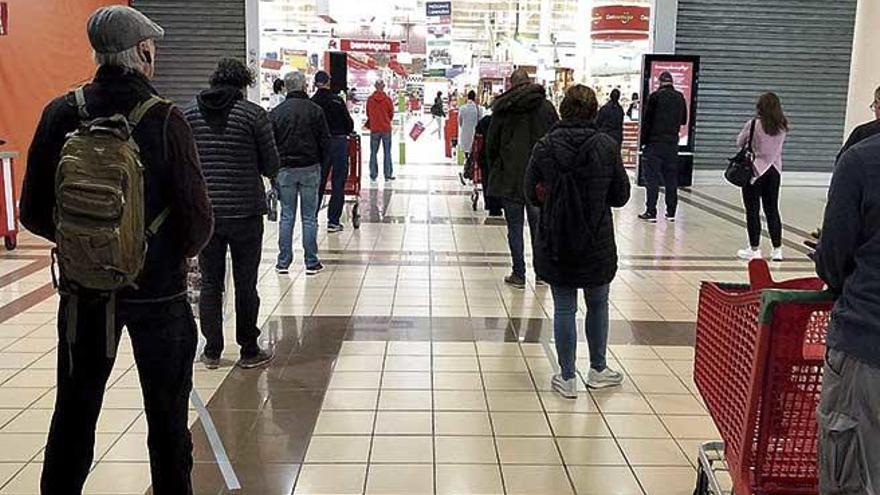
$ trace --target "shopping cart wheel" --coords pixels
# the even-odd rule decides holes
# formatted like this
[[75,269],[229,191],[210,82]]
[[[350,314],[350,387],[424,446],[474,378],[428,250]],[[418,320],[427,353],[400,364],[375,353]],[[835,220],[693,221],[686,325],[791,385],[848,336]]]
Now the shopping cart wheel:
[[359,212],[359,206],[356,202],[352,208],[352,224],[355,229],[359,229],[361,224],[361,220]]
[[476,191],[471,193],[472,207],[473,211],[476,211],[478,207],[479,195]]
[[6,249],[10,251],[14,250],[17,246],[17,238],[15,235],[11,235],[4,238],[4,242]]
[[701,463],[697,472],[696,487],[695,485],[694,495],[710,495],[711,493],[709,489],[709,480],[707,475]]

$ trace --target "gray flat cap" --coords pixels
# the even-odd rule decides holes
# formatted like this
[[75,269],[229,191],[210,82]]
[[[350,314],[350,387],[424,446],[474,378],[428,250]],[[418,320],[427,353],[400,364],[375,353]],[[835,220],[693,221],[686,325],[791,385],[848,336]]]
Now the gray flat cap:
[[100,8],[93,13],[87,23],[88,36],[93,49],[98,53],[112,54],[127,50],[148,39],[161,40],[164,36],[164,29],[140,12],[128,6],[115,5]]

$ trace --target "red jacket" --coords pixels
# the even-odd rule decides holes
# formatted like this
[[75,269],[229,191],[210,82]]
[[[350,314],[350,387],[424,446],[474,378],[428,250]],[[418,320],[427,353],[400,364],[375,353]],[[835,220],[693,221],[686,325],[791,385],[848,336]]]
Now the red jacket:
[[378,133],[391,132],[392,128],[392,122],[394,115],[394,109],[393,102],[386,93],[376,90],[369,98],[367,102],[367,117],[368,119],[367,126],[371,132]]

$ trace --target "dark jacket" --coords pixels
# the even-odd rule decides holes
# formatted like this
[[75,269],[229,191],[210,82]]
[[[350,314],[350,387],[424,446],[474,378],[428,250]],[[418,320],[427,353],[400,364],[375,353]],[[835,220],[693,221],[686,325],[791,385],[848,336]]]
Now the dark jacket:
[[650,94],[643,107],[641,118],[641,144],[664,143],[679,143],[680,128],[688,123],[688,115],[687,106],[684,96],[671,85],[667,85]]
[[596,121],[596,125],[599,131],[611,136],[620,146],[623,143],[624,111],[619,102],[612,100],[605,104],[599,111]]
[[279,158],[275,143],[272,126],[267,114],[261,107],[244,99],[242,92],[237,87],[219,86],[202,92],[194,103],[188,106],[184,113],[193,130],[215,218],[246,218],[266,214],[267,208],[264,184],[261,175],[270,178],[276,177],[279,167]]
[[[140,156],[144,165],[145,203],[145,217],[149,223],[165,208],[170,207],[172,212],[159,230],[150,240],[145,266],[137,282],[138,289],[125,290],[118,296],[122,299],[153,299],[182,295],[186,290],[186,258],[197,255],[212,234],[212,213],[191,129],[183,115],[176,107],[164,104],[154,106],[144,117],[134,132],[134,139],[140,149]],[[20,205],[20,216],[23,225],[35,234],[55,242],[55,174],[66,135],[76,129],[80,122],[73,97],[69,94],[55,99],[45,109],[31,145]],[[88,114],[92,117],[103,117],[120,113],[127,116],[135,106],[156,93],[146,78],[138,73],[113,67],[102,67],[98,71],[93,82],[85,87]]]
[[311,101],[305,92],[297,91],[288,94],[287,99],[270,113],[270,119],[273,125],[276,142],[280,157],[282,168],[303,168],[323,163],[326,151],[327,141],[330,136],[328,125],[323,111],[320,106]]
[[842,155],[852,147],[864,140],[880,133],[880,118],[867,123],[860,125],[853,130],[837,156],[838,161]]
[[325,88],[319,88],[312,97],[312,101],[322,108],[328,125],[330,136],[347,136],[353,133],[354,129],[354,123],[346,104],[341,98]]
[[[609,136],[598,132],[592,122],[573,120],[562,120],[534,147],[524,183],[525,193],[530,204],[542,206],[539,226],[534,245],[534,263],[537,276],[554,286],[589,288],[605,285],[613,280],[619,267],[611,207],[623,207],[630,199],[630,183],[616,143]],[[559,199],[554,188],[562,171],[573,173],[582,202],[580,206],[586,229],[580,230],[573,225],[558,232],[550,232],[547,203]],[[581,241],[585,253],[575,259],[555,257],[551,244],[570,246]]]
[[431,112],[432,116],[439,117],[445,117],[446,115],[442,98],[438,95],[435,99],[433,104],[431,108]]
[[843,154],[835,168],[829,192],[821,238],[816,255],[817,273],[839,297],[834,307],[827,341],[830,348],[849,354],[870,365],[880,368],[880,269],[880,136],[874,136],[863,141]]
[[523,181],[526,169],[533,146],[558,120],[558,116],[551,102],[547,100],[544,88],[536,84],[529,83],[514,87],[498,97],[493,104],[493,116],[487,137],[487,153],[490,169],[490,195],[517,202],[526,202],[523,193]]

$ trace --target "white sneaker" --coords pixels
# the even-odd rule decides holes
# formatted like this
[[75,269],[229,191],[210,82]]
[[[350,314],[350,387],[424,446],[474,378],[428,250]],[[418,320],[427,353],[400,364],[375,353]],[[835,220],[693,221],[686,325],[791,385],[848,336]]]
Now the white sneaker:
[[567,380],[562,378],[561,374],[554,374],[551,381],[552,390],[564,398],[569,399],[577,399],[578,395],[577,388],[577,376]]
[[591,368],[588,374],[587,383],[588,387],[594,389],[601,389],[619,386],[623,383],[624,378],[622,374],[607,367],[603,371],[599,372]]
[[763,258],[761,248],[755,249],[750,247],[738,251],[737,254],[738,258],[745,260],[759,259]]
[[784,261],[783,250],[780,246],[780,248],[774,248],[771,252],[771,259],[774,261]]

